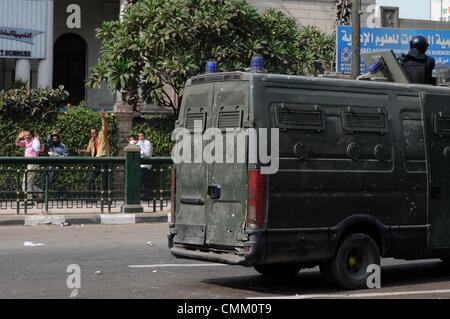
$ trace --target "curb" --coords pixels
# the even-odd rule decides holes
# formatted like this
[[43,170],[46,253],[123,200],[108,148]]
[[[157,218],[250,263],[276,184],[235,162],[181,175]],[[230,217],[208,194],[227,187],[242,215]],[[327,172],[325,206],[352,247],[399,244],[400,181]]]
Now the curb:
[[121,225],[147,223],[163,223],[168,221],[168,212],[159,212],[157,213],[120,214],[88,214],[54,215],[36,215],[0,216],[0,226],[28,226],[51,225],[60,225],[64,223],[69,223],[69,225],[103,224],[104,225]]

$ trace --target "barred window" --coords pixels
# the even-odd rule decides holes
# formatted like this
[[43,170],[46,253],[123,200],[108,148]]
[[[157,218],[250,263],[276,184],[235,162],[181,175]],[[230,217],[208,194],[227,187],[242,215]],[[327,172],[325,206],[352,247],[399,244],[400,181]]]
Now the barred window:
[[291,105],[281,104],[276,106],[276,121],[277,127],[286,129],[315,130],[326,130],[325,115],[321,108],[317,105]]
[[380,108],[357,108],[350,107],[346,108],[341,108],[341,116],[342,126],[344,130],[352,132],[375,132],[384,133],[388,131],[387,118],[385,110]]

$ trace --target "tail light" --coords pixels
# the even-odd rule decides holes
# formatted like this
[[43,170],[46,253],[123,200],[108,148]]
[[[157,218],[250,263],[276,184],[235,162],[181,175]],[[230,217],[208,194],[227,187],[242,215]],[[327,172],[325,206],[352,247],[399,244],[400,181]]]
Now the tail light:
[[248,175],[248,199],[247,222],[247,227],[252,228],[264,228],[265,196],[265,182],[264,175],[261,174],[260,170],[249,170]]
[[171,171],[171,211],[168,217],[169,217],[168,220],[169,225],[175,225],[176,204],[176,170],[174,166]]

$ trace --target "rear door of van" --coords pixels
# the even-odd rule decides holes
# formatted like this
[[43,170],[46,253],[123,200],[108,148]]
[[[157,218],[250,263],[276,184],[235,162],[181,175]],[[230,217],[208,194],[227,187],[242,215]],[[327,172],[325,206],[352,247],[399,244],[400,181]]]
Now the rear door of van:
[[[238,246],[244,230],[246,211],[247,164],[241,160],[247,158],[247,148],[246,143],[240,144],[235,136],[243,127],[248,118],[248,108],[249,102],[248,82],[243,81],[215,82],[214,104],[211,117],[210,128],[221,134],[221,143],[215,144],[217,148],[222,148],[222,161],[217,160],[208,165],[208,199],[206,223],[206,244],[224,246]],[[207,156],[214,156],[216,151],[205,152]]]
[[[192,85],[186,88],[180,115],[179,127],[183,127],[192,132],[199,129],[203,132],[201,148],[192,146],[191,163],[176,164],[176,194],[177,200],[175,221],[177,230],[174,239],[174,243],[195,245],[228,246],[236,246],[243,235],[246,212],[246,196],[247,168],[246,163],[237,163],[236,158],[238,143],[231,143],[231,137],[227,140],[227,130],[241,129],[248,118],[248,83],[244,81],[232,81],[228,82],[215,82]],[[193,163],[198,152],[202,152],[202,163]],[[223,153],[222,160],[217,160],[216,152]],[[246,152],[246,144],[239,152]],[[227,143],[229,152],[227,157]],[[220,142],[214,142],[217,138]],[[202,127],[198,127],[200,122]]]
[[206,83],[186,87],[181,108],[179,121],[177,127],[189,130],[191,139],[190,144],[191,148],[190,152],[190,161],[185,161],[175,165],[176,171],[176,211],[175,215],[176,229],[176,234],[174,238],[175,243],[195,245],[204,245],[205,240],[207,196],[207,186],[208,166],[204,161],[195,162],[195,157],[197,153],[203,146],[199,147],[194,147],[194,131],[204,132],[209,122],[213,103],[214,83]]

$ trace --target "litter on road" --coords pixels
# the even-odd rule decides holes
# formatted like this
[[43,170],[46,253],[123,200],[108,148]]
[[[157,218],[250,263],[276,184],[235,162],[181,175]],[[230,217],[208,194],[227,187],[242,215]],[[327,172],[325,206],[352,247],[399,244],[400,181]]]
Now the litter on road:
[[46,244],[42,243],[35,243],[32,241],[25,241],[24,244],[24,246],[29,247],[42,246]]

